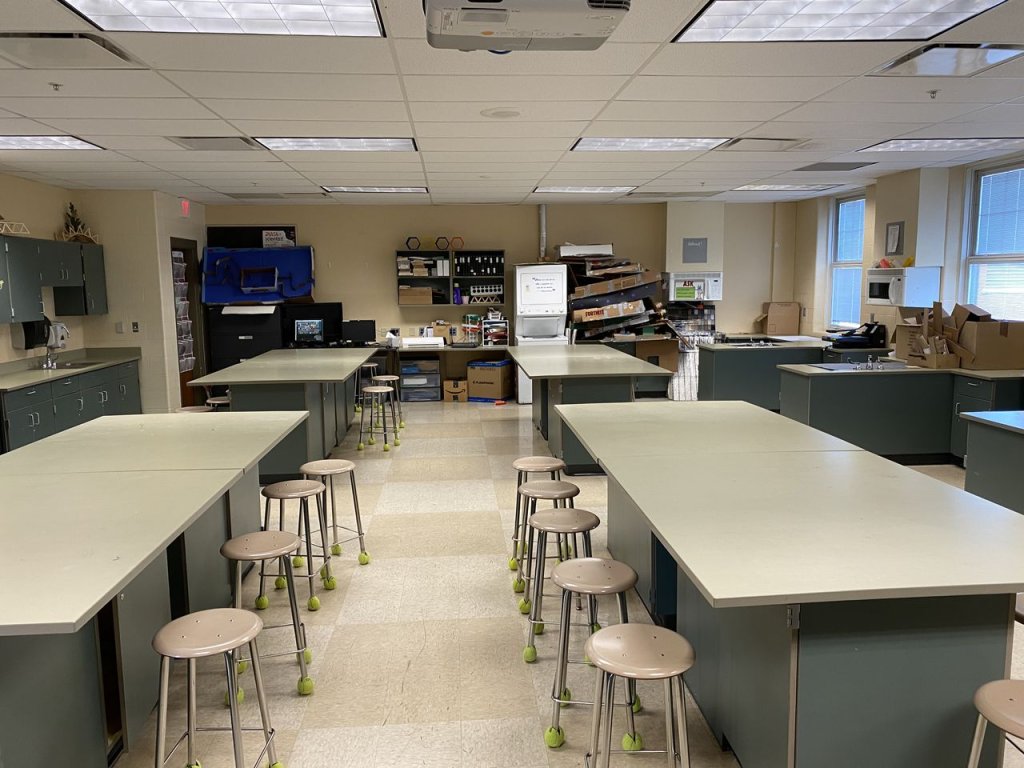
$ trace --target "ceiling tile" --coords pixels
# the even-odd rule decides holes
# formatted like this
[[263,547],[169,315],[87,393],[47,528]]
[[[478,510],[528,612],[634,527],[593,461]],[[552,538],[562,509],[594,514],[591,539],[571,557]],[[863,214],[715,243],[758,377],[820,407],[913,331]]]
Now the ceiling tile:
[[748,134],[753,137],[800,136],[805,138],[826,139],[851,139],[878,140],[925,127],[930,124],[922,121],[891,123],[859,121],[847,122],[804,122],[786,119],[766,123]]
[[214,114],[197,102],[188,98],[65,98],[56,94],[49,98],[10,98],[0,99],[0,105],[26,117],[41,118],[100,118],[104,119],[127,118],[156,119],[178,119],[217,118]]
[[936,40],[947,42],[961,42],[1020,43],[1024,38],[1024,18],[1017,3],[1007,2],[975,17],[939,36]]
[[283,160],[296,167],[302,166],[327,167],[333,164],[354,167],[360,165],[371,166],[384,166],[395,167],[405,165],[419,166],[421,162],[420,153],[408,152],[376,152],[346,151],[278,151],[271,154],[275,157]]
[[370,101],[344,101],[290,100],[285,106],[277,103],[270,108],[264,99],[205,99],[202,103],[222,118],[230,120],[281,120],[286,118],[296,122],[312,121],[375,122],[386,122],[407,121],[408,117],[405,105],[399,101],[390,102]]
[[545,173],[554,163],[546,162],[521,162],[517,163],[499,162],[478,162],[434,162],[425,164],[428,175],[435,172],[490,173],[499,178],[504,177],[507,172],[533,173]]
[[499,56],[484,52],[467,52],[432,48],[422,37],[418,39],[401,39],[394,42],[400,70],[408,75],[464,75],[468,64],[473,75],[559,75],[571,72],[585,72],[589,75],[633,75],[659,46],[652,44],[623,44],[607,43],[596,51],[574,52],[544,51],[540,56],[536,53],[513,53]]
[[851,123],[858,122],[881,123],[903,123],[917,121],[930,123],[949,119],[975,110],[979,107],[974,104],[944,104],[936,102],[922,103],[878,103],[822,102],[807,103],[791,111],[779,118],[776,122],[792,122]]
[[14,117],[12,118],[0,118],[0,134],[5,135],[55,135],[65,133],[65,131],[56,130],[52,127],[43,123],[24,118]]
[[484,122],[454,122],[450,123],[432,122],[418,122],[415,127],[417,139],[458,137],[475,138],[489,138],[493,139],[505,137],[515,138],[530,137],[539,139],[560,137],[574,139],[579,136],[588,125],[588,121],[540,122],[530,122],[489,120]]
[[466,171],[438,171],[428,170],[427,177],[431,182],[436,181],[484,180],[501,181],[526,181],[539,178],[543,175],[543,171],[526,172],[508,171],[500,173],[493,173]]
[[[778,77],[747,76],[724,77],[682,76],[638,76],[615,97],[619,100],[659,101],[671,100],[692,101],[756,102],[761,101],[803,101],[812,99],[842,84],[846,79],[839,77]],[[756,57],[750,63],[756,69]]]
[[136,136],[231,136],[238,135],[238,131],[226,122],[219,120],[171,120],[113,119],[68,119],[46,118],[45,123],[57,129],[72,134],[88,134],[100,137],[107,135]]
[[[546,102],[530,99],[519,102],[497,101],[465,102],[410,102],[410,109],[414,122],[462,122],[466,121],[509,126],[521,123],[541,122],[582,121],[592,120],[605,105],[605,101],[584,101]],[[511,111],[520,112],[520,117],[498,120],[486,117],[481,113],[488,110]]]
[[232,124],[240,131],[249,136],[258,137],[389,137],[399,138],[412,137],[413,131],[409,121],[395,122],[350,122],[295,120],[233,120]]
[[1012,123],[1020,125],[1024,122],[1024,104],[1020,103],[1006,104],[990,107],[965,115],[953,118],[947,123],[965,123],[969,122],[983,126],[987,124]]
[[642,71],[643,75],[677,75],[688,72],[699,73],[703,76],[729,76],[750,77],[753,71],[758,76],[780,76],[803,77],[810,73],[820,76],[858,76],[914,48],[917,44],[902,42],[859,42],[855,44],[839,45],[831,42],[761,43],[696,43],[674,44],[663,47]]
[[799,106],[802,102],[723,102],[673,101],[665,102],[643,101],[612,101],[599,115],[598,120],[637,121],[686,121],[717,122],[736,121],[761,122],[773,119],[787,111]]
[[409,2],[405,0],[377,0],[384,25],[386,35],[391,38],[415,38],[420,39],[424,37],[426,28],[424,12],[421,2]]
[[[164,76],[197,98],[226,98],[261,99],[267,101],[292,99],[374,101],[401,101],[402,95],[397,76],[375,75],[264,73],[205,72],[163,72]],[[287,108],[286,104],[278,108]]]
[[[94,98],[138,97],[160,98],[165,97],[181,97],[186,94],[155,72],[135,70],[2,70],[0,74],[0,97],[28,97],[51,98],[85,97]],[[60,91],[54,91],[50,83],[61,83]]]
[[553,162],[559,159],[564,151],[557,150],[555,151],[528,151],[492,152],[480,151],[476,152],[440,151],[425,151],[421,152],[425,164],[430,165],[442,164],[448,162],[471,163],[484,163],[507,164],[519,162],[537,162],[546,160]]
[[185,148],[160,136],[96,136],[89,134],[83,134],[78,137],[101,145],[110,150],[119,150],[169,151],[174,150],[180,152],[186,152]]
[[449,76],[405,75],[403,80],[409,101],[452,102],[493,100],[491,106],[512,100],[547,101],[573,101],[606,100],[612,98],[628,78],[618,76],[562,75],[540,76],[489,76],[477,75]]
[[[1024,96],[1024,79],[994,78],[987,79],[943,77],[863,77],[844,84],[818,98],[818,101],[833,102],[921,103],[926,104],[976,103],[993,104]],[[929,92],[933,90],[937,91],[934,100]]]
[[3,0],[3,11],[0,15],[0,32],[37,32],[41,30],[54,31],[94,31],[94,28],[78,16],[57,2],[42,2],[38,0]]
[[901,135],[900,138],[986,138],[1019,137],[1024,136],[1024,124],[1018,121],[1010,122],[978,123],[950,122],[939,124]]
[[575,141],[571,138],[480,138],[455,137],[451,138],[420,138],[417,143],[421,151],[426,153],[441,152],[480,152],[497,153],[506,152],[527,153],[540,152],[544,153],[553,152],[557,153],[568,151]]
[[644,2],[633,3],[629,11],[609,39],[610,42],[669,42],[685,24],[704,4],[704,0],[644,0]]

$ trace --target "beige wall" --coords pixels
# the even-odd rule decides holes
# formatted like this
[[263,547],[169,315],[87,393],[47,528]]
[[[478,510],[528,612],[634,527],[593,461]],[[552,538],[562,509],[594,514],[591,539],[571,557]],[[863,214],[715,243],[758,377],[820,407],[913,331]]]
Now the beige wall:
[[829,200],[819,198],[796,202],[795,232],[794,299],[802,304],[801,333],[809,335],[819,335],[826,327],[827,295],[827,244]]
[[787,302],[795,300],[796,234],[797,203],[776,203],[773,208],[774,219],[773,221],[771,295],[771,301]]

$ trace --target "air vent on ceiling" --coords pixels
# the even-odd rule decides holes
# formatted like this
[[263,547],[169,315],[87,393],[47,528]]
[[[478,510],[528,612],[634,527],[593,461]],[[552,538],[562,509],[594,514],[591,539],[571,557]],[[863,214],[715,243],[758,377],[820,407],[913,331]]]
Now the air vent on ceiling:
[[96,35],[73,33],[0,33],[0,56],[22,67],[33,69],[118,69],[131,68],[140,69],[145,67],[112,43]]
[[718,147],[715,151],[744,151],[771,152],[786,151],[806,143],[808,139],[778,138],[736,138]]
[[835,172],[850,171],[876,164],[871,162],[819,162],[795,169],[797,171],[810,171]]
[[613,9],[627,11],[630,9],[630,0],[588,0],[588,6],[592,9]]
[[652,191],[634,192],[628,194],[627,197],[631,198],[652,199],[695,199],[711,197],[719,194],[724,190],[717,190],[715,191],[666,192],[656,192]]
[[172,141],[187,149],[205,151],[241,151],[264,150],[264,147],[253,140],[242,136],[232,136],[228,137],[167,137]]

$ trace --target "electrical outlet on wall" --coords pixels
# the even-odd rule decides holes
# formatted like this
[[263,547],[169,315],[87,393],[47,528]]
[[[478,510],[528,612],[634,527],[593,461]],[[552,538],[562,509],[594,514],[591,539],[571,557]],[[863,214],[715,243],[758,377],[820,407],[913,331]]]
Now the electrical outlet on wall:
[[801,307],[801,317],[806,319],[807,315],[807,309],[804,305],[804,307]]
[[141,329],[139,321],[131,321],[131,329],[132,333],[139,333]]
[[123,321],[118,321],[114,323],[114,330],[116,334],[124,334],[125,330],[125,325]]

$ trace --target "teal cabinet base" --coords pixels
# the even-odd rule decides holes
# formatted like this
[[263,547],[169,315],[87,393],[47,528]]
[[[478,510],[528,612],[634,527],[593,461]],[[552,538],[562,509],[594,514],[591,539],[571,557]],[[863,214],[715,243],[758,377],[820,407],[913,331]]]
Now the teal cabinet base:
[[964,422],[967,426],[967,450],[965,486],[966,491],[1006,507],[1024,515],[1024,473],[1020,472],[1024,464],[1024,435],[972,421]]
[[705,348],[698,349],[698,400],[736,400],[745,401],[773,411],[780,411],[780,373],[777,366],[784,364],[806,364],[821,363],[823,349],[815,347],[787,347],[783,345],[777,347],[738,349],[730,349],[721,351]]
[[546,392],[547,436],[552,454],[566,462],[567,474],[603,473],[602,469],[571,430],[564,426],[555,406],[559,404],[633,402],[633,381],[630,376],[601,378],[594,377],[557,379],[547,380]]
[[231,410],[237,411],[300,410],[309,411],[309,418],[293,430],[260,461],[260,478],[263,483],[296,478],[300,477],[299,468],[304,463],[325,458],[323,425],[324,419],[323,397],[319,384],[296,383],[292,384],[233,384]]

